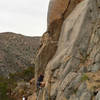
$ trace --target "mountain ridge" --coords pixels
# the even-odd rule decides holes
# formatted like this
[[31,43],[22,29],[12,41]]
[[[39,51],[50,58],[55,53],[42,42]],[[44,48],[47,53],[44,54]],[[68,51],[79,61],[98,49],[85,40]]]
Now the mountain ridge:
[[[39,47],[40,43],[40,37],[33,37],[25,36],[23,35],[10,32],[2,32],[4,33],[0,33],[0,75],[8,76],[10,72],[11,73],[15,73],[16,71],[20,71],[28,67],[32,66],[32,64],[31,64],[35,56],[36,52]],[[32,53],[33,55],[30,54]]]

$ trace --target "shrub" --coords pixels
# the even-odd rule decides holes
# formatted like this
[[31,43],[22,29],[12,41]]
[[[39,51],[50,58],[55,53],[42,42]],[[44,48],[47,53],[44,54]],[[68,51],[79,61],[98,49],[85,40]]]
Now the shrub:
[[11,100],[7,95],[9,85],[8,87],[8,80],[6,78],[0,77],[0,98],[2,98],[2,100]]
[[87,75],[85,74],[83,74],[81,78],[82,83],[83,82],[89,79]]
[[34,76],[34,67],[28,67],[28,68],[21,72],[17,72],[13,74],[11,74],[13,73],[9,74],[11,82],[12,81],[13,82],[14,80],[14,82],[18,80],[18,81],[21,80],[27,81],[31,80]]
[[[9,91],[9,90],[13,90],[15,87],[16,89],[17,83],[18,82],[21,80],[28,81],[34,77],[34,67],[30,67],[21,72],[17,72],[13,74],[11,72],[9,75],[9,79],[7,78],[2,77],[1,75],[0,80],[0,98],[2,98],[2,100],[10,100],[12,99],[8,97],[7,94]],[[20,92],[23,93],[23,91]]]
[[33,67],[29,67],[29,68],[23,71],[24,80],[27,81],[31,80],[34,76],[34,68]]

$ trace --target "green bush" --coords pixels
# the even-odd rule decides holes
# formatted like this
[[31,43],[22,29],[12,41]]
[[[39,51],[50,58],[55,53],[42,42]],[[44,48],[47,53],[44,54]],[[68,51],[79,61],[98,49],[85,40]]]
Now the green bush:
[[7,87],[8,89],[7,83],[3,82],[1,83],[0,84],[0,94],[1,96],[5,96],[5,95],[7,92]]
[[0,77],[0,98],[2,98],[2,100],[11,100],[7,95],[9,85],[8,87],[8,80],[6,78]]
[[29,67],[29,68],[23,71],[24,80],[27,81],[31,80],[34,76],[34,68],[33,67]]
[[12,99],[8,97],[7,94],[10,88],[10,90],[12,90],[17,86],[17,82],[21,80],[28,81],[32,78],[34,77],[34,67],[30,67],[21,72],[13,73],[15,74],[10,73],[9,76],[9,80],[8,78],[0,77],[0,98],[2,98],[2,100],[10,100]]
[[89,79],[87,75],[85,74],[83,74],[81,78],[82,83],[83,82]]
[[13,74],[9,74],[11,82],[12,81],[13,82],[14,81],[15,83],[18,79],[18,81],[21,80],[28,81],[32,78],[34,77],[34,67],[30,67],[24,70],[25,71],[15,73]]

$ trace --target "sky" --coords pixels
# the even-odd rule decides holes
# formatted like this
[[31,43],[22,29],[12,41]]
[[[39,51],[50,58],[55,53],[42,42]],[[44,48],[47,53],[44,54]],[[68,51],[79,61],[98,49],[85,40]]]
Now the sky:
[[13,32],[21,34],[28,36],[40,36],[46,31],[47,21],[47,12],[48,8],[49,0],[0,0],[0,32]]

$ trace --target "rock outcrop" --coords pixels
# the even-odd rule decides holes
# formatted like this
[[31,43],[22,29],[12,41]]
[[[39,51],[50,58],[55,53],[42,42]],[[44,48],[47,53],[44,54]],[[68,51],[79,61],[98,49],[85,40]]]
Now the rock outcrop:
[[40,37],[28,37],[21,35],[9,32],[5,32],[7,33],[0,33],[0,76],[7,76],[8,78],[9,73],[13,73],[18,72],[27,68],[33,66],[31,63],[33,60],[36,54],[36,50],[37,50],[40,44]]
[[72,11],[78,3],[82,1],[83,0],[50,0],[49,8],[48,12],[47,25],[48,23],[47,29],[47,33],[46,31],[42,37],[41,41],[41,45],[36,58],[36,67],[37,65],[36,74],[37,72],[36,78],[37,76],[40,72],[40,71],[43,72],[44,72],[44,71],[46,67],[46,66],[51,59],[54,55],[58,47],[58,42],[62,26],[63,23],[66,18]]
[[[100,100],[100,0],[51,0],[50,2],[48,18],[48,26],[47,33],[45,33],[42,39],[42,45],[37,56],[36,63],[36,77],[37,79],[37,74],[41,73],[40,72],[45,70],[45,79],[44,77],[45,86],[41,94],[41,96],[39,96],[39,100]],[[47,38],[43,38],[46,37],[47,35]]]

